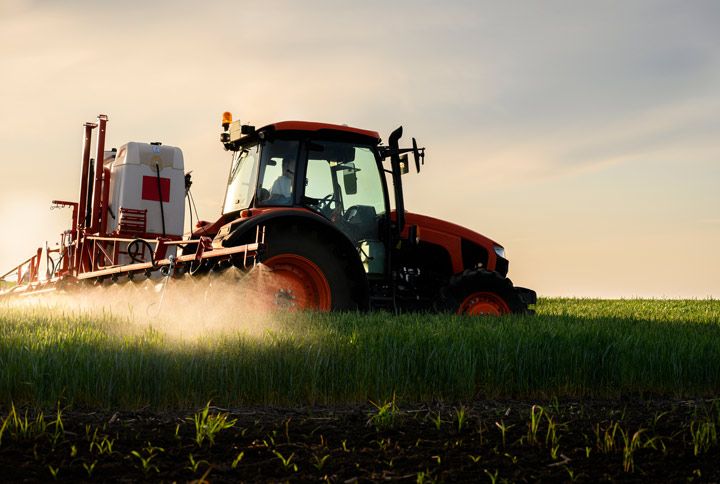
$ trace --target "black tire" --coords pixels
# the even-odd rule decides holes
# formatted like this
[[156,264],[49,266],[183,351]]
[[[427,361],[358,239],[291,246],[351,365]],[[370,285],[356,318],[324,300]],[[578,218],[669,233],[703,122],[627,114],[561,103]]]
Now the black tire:
[[293,224],[288,226],[276,225],[267,227],[265,238],[266,248],[259,261],[262,262],[283,254],[289,254],[301,256],[314,263],[324,275],[330,287],[331,299],[330,310],[335,311],[349,311],[366,310],[369,305],[367,286],[364,272],[358,273],[359,263],[351,258],[358,257],[357,253],[347,254],[340,250],[337,243],[333,243],[334,238],[315,230],[297,226]]
[[[493,295],[503,301],[505,305],[501,313],[528,314],[533,313],[517,294],[510,279],[502,276],[498,273],[480,269],[466,270],[450,278],[448,285],[441,290],[441,297],[437,307],[438,311],[459,314],[463,314],[461,307],[473,294],[482,294]],[[492,296],[490,296],[490,304],[492,304]]]

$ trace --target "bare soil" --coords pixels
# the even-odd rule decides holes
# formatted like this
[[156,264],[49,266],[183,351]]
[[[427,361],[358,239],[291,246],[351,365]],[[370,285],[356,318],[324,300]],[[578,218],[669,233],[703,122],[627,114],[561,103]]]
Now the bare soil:
[[[46,428],[31,427],[23,433],[15,422],[8,421],[0,443],[0,480],[22,482],[72,481],[129,482],[145,481],[160,482],[268,482],[301,481],[359,482],[378,481],[429,482],[444,481],[481,482],[595,482],[599,481],[720,482],[720,445],[711,431],[718,425],[718,406],[715,401],[685,401],[661,399],[630,399],[609,401],[478,401],[454,404],[410,405],[397,404],[337,407],[210,409],[209,414],[227,413],[234,426],[215,433],[212,445],[207,438],[198,445],[194,412],[130,412],[63,410],[61,431],[55,428],[55,410],[45,413]],[[27,412],[28,422],[37,421],[37,413]],[[10,408],[1,408],[5,421]],[[22,420],[26,410],[17,410]]]

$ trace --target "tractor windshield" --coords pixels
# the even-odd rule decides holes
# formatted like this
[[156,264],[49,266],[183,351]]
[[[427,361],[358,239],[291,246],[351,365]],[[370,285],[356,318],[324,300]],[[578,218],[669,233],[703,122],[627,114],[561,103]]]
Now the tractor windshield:
[[257,170],[260,150],[258,142],[244,147],[234,155],[229,177],[224,206],[223,213],[227,213],[244,209],[249,207],[255,192],[255,186],[257,178]]

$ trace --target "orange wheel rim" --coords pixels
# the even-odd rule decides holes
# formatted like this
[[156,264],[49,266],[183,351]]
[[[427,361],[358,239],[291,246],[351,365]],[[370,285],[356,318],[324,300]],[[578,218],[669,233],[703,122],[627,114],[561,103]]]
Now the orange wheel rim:
[[498,316],[511,313],[510,309],[506,302],[497,294],[485,292],[478,292],[468,295],[458,309],[456,314],[465,315],[487,315]]
[[272,276],[265,286],[266,294],[272,298],[272,303],[279,308],[293,310],[310,310],[329,311],[331,307],[331,292],[329,284],[323,272],[315,263],[304,257],[293,254],[282,254],[271,258],[264,262],[265,266],[271,270]]

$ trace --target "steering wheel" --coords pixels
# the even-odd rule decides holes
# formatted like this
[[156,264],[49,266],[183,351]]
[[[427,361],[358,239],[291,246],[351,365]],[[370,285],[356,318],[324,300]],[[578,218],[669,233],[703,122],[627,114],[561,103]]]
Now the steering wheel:
[[304,203],[314,210],[327,218],[331,218],[338,207],[338,202],[333,193],[331,193],[321,198],[316,198],[305,196],[303,197]]
[[[324,213],[328,212],[332,212],[337,206],[337,201],[334,197],[334,193],[330,193],[321,199],[319,199],[317,203],[318,205],[318,209]],[[331,208],[331,205],[335,205],[335,208]]]

